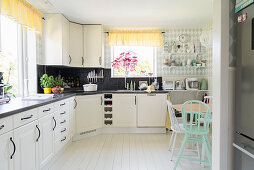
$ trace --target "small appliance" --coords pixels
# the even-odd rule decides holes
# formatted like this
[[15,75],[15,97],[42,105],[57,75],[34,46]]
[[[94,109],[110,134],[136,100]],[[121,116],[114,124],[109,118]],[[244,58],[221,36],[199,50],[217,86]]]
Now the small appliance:
[[186,78],[185,81],[186,86],[186,90],[198,90],[199,87],[199,83],[197,78]]
[[185,88],[185,84],[184,80],[176,80],[175,83],[175,90],[184,90]]
[[163,90],[174,90],[175,88],[175,82],[173,81],[163,81]]

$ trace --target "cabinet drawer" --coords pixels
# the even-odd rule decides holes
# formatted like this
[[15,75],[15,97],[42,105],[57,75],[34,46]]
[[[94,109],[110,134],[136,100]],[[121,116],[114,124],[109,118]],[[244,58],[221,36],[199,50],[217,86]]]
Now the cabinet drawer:
[[38,119],[38,110],[37,108],[35,109],[30,110],[14,115],[14,128],[16,128],[26,124],[35,120]]
[[0,135],[1,135],[13,129],[14,128],[13,125],[13,117],[11,116],[8,117],[0,119]]
[[67,143],[68,139],[67,138],[67,134],[66,136],[64,135],[62,136],[57,139],[56,138],[55,145],[55,153],[58,153]]
[[62,109],[68,109],[69,102],[66,98],[66,100],[62,100],[54,103],[53,102],[54,108],[56,111]]
[[56,126],[55,130],[59,130],[57,129],[62,128],[68,127],[67,126],[69,122],[69,118],[65,116],[65,117],[58,119],[56,119]]
[[60,138],[61,136],[64,137],[62,136],[67,136],[68,133],[67,133],[69,129],[69,126],[67,125],[65,126],[63,126],[55,130],[54,136],[56,140],[57,139]]
[[57,119],[61,119],[63,117],[68,117],[69,115],[69,113],[67,109],[61,109],[57,111],[54,113],[54,115],[56,118]]
[[40,118],[49,114],[53,113],[54,111],[54,109],[53,104],[49,104],[38,108],[38,110],[39,118]]

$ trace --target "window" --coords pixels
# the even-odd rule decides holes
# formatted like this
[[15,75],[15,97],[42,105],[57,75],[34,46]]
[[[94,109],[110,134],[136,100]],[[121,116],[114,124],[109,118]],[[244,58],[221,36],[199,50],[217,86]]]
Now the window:
[[[134,53],[135,53],[136,56],[138,61],[135,70],[131,72],[126,76],[131,77],[144,77],[150,75],[156,76],[156,49],[155,47],[141,46],[116,46],[112,47],[112,61],[114,61],[121,53],[130,51]],[[114,69],[112,66],[111,69],[111,73],[112,77],[125,77],[125,71],[122,67],[122,69]]]
[[1,15],[1,43],[0,64],[0,72],[3,72],[4,78],[4,83],[8,83],[12,85],[13,87],[13,93],[17,93],[18,91],[18,40],[18,24],[12,20],[6,17]]
[[21,96],[26,95],[30,93],[36,93],[37,87],[36,88],[37,83],[36,66],[36,34],[34,31],[30,31],[29,28],[23,27],[15,22],[15,21],[5,16],[1,15],[1,26],[0,35],[1,39],[0,60],[0,72],[3,72],[4,76],[4,82],[9,84],[14,87],[11,92],[17,96]]

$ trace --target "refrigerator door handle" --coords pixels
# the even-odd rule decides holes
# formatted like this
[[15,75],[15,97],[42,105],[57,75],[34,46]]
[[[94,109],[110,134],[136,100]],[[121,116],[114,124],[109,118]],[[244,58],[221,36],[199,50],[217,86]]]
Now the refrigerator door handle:
[[233,143],[233,146],[242,152],[254,159],[254,154],[249,151],[246,150],[247,146],[242,145],[244,146],[242,147],[235,143]]

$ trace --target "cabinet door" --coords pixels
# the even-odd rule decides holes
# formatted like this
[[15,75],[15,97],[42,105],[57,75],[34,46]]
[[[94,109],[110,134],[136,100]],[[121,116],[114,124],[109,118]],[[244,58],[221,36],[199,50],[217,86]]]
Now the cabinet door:
[[41,132],[41,136],[39,140],[39,163],[40,168],[41,168],[47,164],[51,159],[53,157],[54,151],[54,147],[53,149],[54,144],[53,135],[53,125],[54,127],[53,119],[53,115],[51,114],[49,115],[42,117],[44,118],[39,119],[39,128]]
[[87,131],[97,129],[102,127],[102,108],[101,110],[102,96],[100,95],[88,95],[84,96],[79,96],[76,98],[77,102],[76,112],[76,133],[78,134]]
[[84,36],[84,66],[87,67],[101,67],[102,65],[102,34],[103,36],[102,32],[103,30],[101,25],[85,25],[83,26]]
[[136,95],[134,94],[114,94],[113,97],[113,104],[112,102],[113,108],[113,125],[117,127],[136,127]]
[[62,17],[62,59],[63,65],[68,66],[70,65],[71,61],[71,59],[69,49],[69,22],[63,15]]
[[13,154],[14,150],[14,146],[11,140],[13,140],[13,131],[6,133],[0,136],[0,169],[3,170],[13,170],[13,157],[11,160],[11,155]]
[[14,169],[17,170],[34,170],[38,169],[38,142],[36,142],[36,138],[37,139],[39,135],[38,130],[36,127],[38,121],[34,121],[14,130],[14,141],[16,145],[16,152],[14,155]]
[[70,66],[75,67],[83,67],[84,62],[83,55],[83,46],[84,48],[83,41],[83,26],[79,24],[74,23],[70,23],[70,53],[71,61]]
[[137,111],[138,117],[138,127],[165,127],[166,115],[166,100],[167,98],[165,94],[139,94],[137,103],[138,105],[138,113]]
[[70,109],[69,108],[70,112],[70,119],[69,123],[70,121],[69,126],[69,135],[68,133],[69,138],[72,138],[75,132],[75,109],[77,104],[76,101],[75,97],[74,97],[70,99],[70,107],[69,105]]

